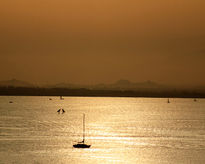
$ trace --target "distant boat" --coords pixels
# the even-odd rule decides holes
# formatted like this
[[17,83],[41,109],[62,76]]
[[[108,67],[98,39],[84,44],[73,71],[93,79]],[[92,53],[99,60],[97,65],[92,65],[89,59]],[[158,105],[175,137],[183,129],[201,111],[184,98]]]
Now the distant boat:
[[9,103],[13,103],[13,101],[9,101]]
[[60,95],[60,100],[64,100],[65,99],[61,96]]
[[168,98],[167,103],[170,103],[169,99]]
[[61,108],[57,110],[58,114],[61,114],[59,113],[64,114],[65,112],[65,110]]
[[52,98],[49,98],[49,100],[52,100]]
[[196,102],[197,100],[195,97],[194,101]]
[[79,141],[78,143],[73,145],[74,148],[90,148],[91,145],[89,145],[85,144],[85,114],[83,114],[83,139],[80,143]]

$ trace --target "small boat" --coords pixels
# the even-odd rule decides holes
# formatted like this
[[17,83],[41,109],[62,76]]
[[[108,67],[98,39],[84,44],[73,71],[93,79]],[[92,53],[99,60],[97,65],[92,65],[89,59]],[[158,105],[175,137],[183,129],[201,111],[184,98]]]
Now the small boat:
[[194,101],[196,102],[197,101],[195,97]]
[[170,103],[169,99],[168,98],[167,103]]
[[57,110],[58,114],[61,114],[59,113],[64,114],[65,112],[65,110],[61,108]]
[[9,103],[13,103],[13,101],[9,101]]
[[80,143],[79,141],[78,143],[73,145],[74,148],[90,148],[91,145],[85,144],[85,114],[83,114],[83,139]]
[[61,96],[60,95],[60,100],[64,100],[65,99]]
[[52,98],[49,98],[49,100],[52,100]]

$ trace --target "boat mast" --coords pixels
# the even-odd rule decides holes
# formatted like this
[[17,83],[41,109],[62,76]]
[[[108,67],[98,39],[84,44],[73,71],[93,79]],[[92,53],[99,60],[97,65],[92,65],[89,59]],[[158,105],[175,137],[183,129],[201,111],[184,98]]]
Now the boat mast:
[[83,114],[83,144],[85,140],[85,114]]

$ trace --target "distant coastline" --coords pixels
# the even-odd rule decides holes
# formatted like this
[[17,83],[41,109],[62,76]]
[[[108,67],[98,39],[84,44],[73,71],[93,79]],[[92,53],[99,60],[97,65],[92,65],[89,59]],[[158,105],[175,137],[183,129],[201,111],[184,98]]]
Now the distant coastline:
[[6,87],[0,87],[0,95],[3,96],[75,96],[96,97],[153,97],[164,98],[168,97],[179,98],[205,98],[205,92],[203,89],[202,91],[198,90],[172,89],[174,90],[159,90],[155,89],[149,90],[107,90],[91,89],[81,88],[77,89],[61,88],[53,88],[33,87],[17,87],[10,86]]

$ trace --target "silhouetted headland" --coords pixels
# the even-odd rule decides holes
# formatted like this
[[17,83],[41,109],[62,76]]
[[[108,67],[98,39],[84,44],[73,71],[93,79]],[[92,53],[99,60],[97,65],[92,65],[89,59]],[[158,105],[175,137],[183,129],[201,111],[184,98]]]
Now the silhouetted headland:
[[171,97],[192,98],[205,98],[205,91],[203,90],[183,90],[178,89],[168,90],[159,90],[155,89],[149,90],[101,90],[91,89],[81,88],[77,89],[59,88],[50,88],[30,87],[0,87],[0,95],[4,95],[6,96],[10,95],[17,96],[60,96],[58,95],[65,96],[82,96],[111,97]]
[[120,80],[115,83],[111,84],[84,85],[70,84],[64,83],[53,85],[47,86],[49,85],[38,87],[32,84],[14,79],[0,82],[0,95],[4,95],[35,96],[60,96],[61,99],[63,99],[62,96],[86,96],[109,97],[171,97],[194,98],[205,98],[205,87],[186,88],[174,87],[163,85],[150,81],[134,83],[127,80]]

